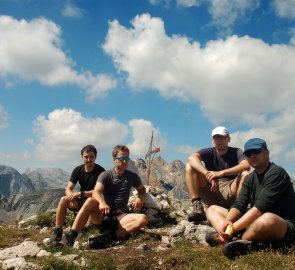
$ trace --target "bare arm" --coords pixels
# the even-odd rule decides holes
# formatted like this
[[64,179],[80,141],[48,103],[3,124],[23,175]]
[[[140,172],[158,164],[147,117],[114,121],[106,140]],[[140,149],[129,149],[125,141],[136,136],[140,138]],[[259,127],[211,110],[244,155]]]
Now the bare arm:
[[83,195],[85,195],[82,197],[88,197],[86,198],[91,197],[92,197],[93,191],[94,190],[89,190],[91,191],[83,191]]
[[248,171],[250,170],[250,166],[247,160],[242,160],[239,164],[233,167],[229,168],[219,171],[209,171],[206,173],[206,177],[209,181],[231,175],[234,175],[242,173],[244,171]]
[[189,165],[194,169],[198,171],[204,175],[206,175],[206,174],[208,171],[204,166],[201,161],[202,161],[201,157],[199,153],[194,153],[189,156],[188,161]]
[[225,238],[228,238],[228,235],[225,234],[225,232],[227,225],[232,224],[233,226],[233,233],[234,233],[243,229],[244,229],[249,226],[259,217],[263,214],[258,208],[254,207],[253,206],[250,210],[243,215],[241,213],[238,209],[234,208],[231,209],[228,214],[223,225],[221,226],[219,231],[221,235]]
[[75,188],[75,184],[70,181],[69,181],[66,188],[65,193],[65,194],[70,200],[71,201],[72,201],[77,198],[80,197],[80,192],[73,192],[74,188]]
[[138,211],[142,209],[144,201],[143,198],[146,193],[146,189],[144,185],[142,183],[140,186],[136,188],[136,189],[138,193],[138,199],[137,197],[133,203],[133,209],[136,211]]
[[222,172],[222,176],[225,176],[239,174],[243,172],[244,171],[248,171],[250,170],[250,166],[247,160],[242,160],[239,164],[235,166],[221,171]]
[[92,196],[99,204],[99,208],[101,212],[105,215],[111,214],[110,213],[110,209],[109,205],[105,202],[103,194],[104,186],[101,182],[97,182],[93,191]]
[[258,218],[263,214],[258,208],[254,207],[253,207],[248,211],[239,219],[233,223],[236,232],[237,231],[241,230],[249,226]]

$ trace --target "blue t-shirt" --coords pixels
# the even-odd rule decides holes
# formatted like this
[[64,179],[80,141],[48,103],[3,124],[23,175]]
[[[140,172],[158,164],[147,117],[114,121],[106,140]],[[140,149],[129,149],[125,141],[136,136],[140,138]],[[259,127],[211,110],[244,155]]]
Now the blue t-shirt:
[[[212,148],[205,148],[198,151],[196,152],[200,154],[200,155],[203,162],[207,170],[212,171],[219,171],[234,167],[234,166],[238,165],[241,161],[246,159],[245,155],[244,155],[242,150],[240,148],[232,147],[228,147],[228,149],[227,153],[221,156],[217,151],[215,147],[210,147]],[[237,175],[230,175],[225,178],[232,179],[233,179],[237,177]]]

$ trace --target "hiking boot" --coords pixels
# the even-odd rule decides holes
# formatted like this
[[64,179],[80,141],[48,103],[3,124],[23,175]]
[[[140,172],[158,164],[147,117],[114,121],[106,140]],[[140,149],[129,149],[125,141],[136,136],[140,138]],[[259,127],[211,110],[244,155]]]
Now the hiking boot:
[[223,244],[222,250],[223,254],[230,259],[234,259],[239,256],[245,255],[257,250],[255,246],[255,242],[246,240],[237,240],[225,244],[224,246]]
[[219,233],[212,231],[206,233],[205,240],[211,247],[223,245],[225,243],[223,239],[220,237]]
[[114,239],[110,231],[106,231],[101,234],[97,235],[99,236],[89,238],[88,242],[89,244],[89,248],[92,249],[102,249],[111,246],[111,244]]
[[189,213],[188,216],[188,221],[193,222],[200,222],[206,220],[206,217],[202,202],[200,201],[202,200],[196,200],[192,202],[193,206],[193,212]]
[[70,233],[65,233],[62,239],[61,243],[63,247],[68,246],[68,247],[72,247],[74,245],[76,238],[76,236],[75,236],[69,232]]
[[55,227],[53,230],[53,234],[50,239],[50,244],[54,245],[61,241],[63,233],[63,231],[62,227]]
[[97,225],[95,224],[88,224],[84,226],[81,230],[81,234],[84,234],[88,232],[93,230],[101,228]]

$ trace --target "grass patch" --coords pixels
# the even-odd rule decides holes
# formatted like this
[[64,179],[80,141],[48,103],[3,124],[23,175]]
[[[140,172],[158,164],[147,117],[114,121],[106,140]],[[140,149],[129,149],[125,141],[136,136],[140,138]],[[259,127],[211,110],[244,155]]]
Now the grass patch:
[[29,238],[35,235],[35,232],[32,230],[25,230],[19,229],[15,227],[12,228],[4,224],[2,225],[0,225],[0,248],[4,248],[9,247],[13,244],[14,245],[20,244],[24,239]]
[[51,256],[52,257],[48,257],[47,261],[46,259],[45,261],[42,268],[44,270],[63,270],[67,269],[68,270],[77,270],[82,269],[81,267],[72,262],[69,262],[61,260]]

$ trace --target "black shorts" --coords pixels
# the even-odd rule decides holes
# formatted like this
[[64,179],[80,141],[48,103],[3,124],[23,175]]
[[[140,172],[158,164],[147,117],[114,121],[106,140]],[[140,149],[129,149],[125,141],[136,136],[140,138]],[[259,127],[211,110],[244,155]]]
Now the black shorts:
[[71,208],[69,208],[69,210],[74,211],[76,212],[80,210],[85,202],[88,198],[83,198],[85,197],[82,198],[81,197],[77,198],[78,209],[77,207],[77,209]]
[[288,219],[286,219],[287,225],[287,231],[284,236],[282,240],[280,241],[287,244],[295,244],[295,221]]

